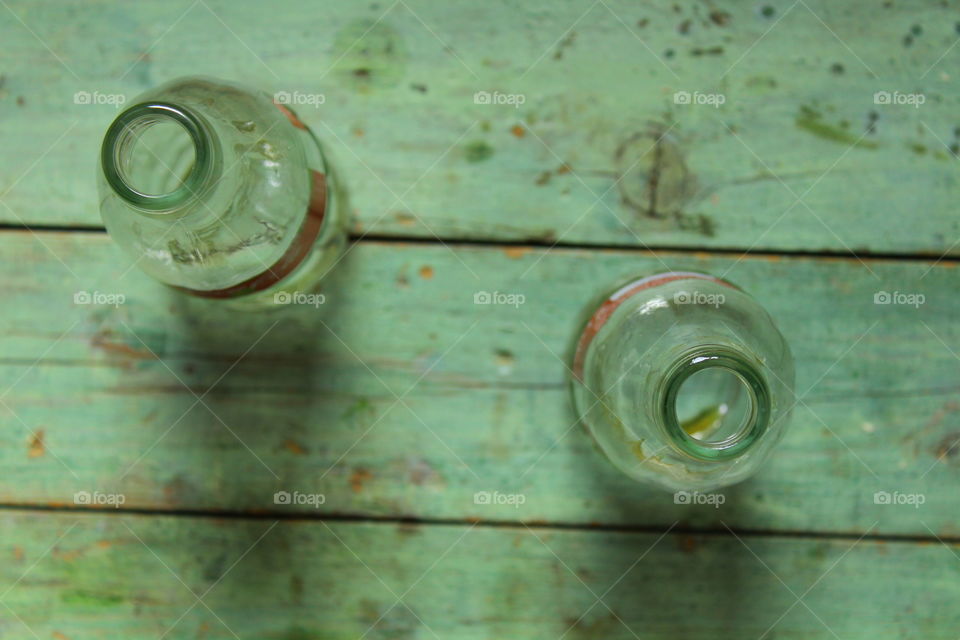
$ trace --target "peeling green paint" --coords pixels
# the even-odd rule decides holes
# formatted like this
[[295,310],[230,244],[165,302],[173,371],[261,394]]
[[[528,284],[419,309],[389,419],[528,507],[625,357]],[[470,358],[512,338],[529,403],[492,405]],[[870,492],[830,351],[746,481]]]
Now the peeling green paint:
[[813,108],[806,106],[801,106],[795,121],[797,127],[820,138],[849,146],[853,145],[868,149],[877,149],[879,146],[877,142],[852,134],[841,126],[832,125],[824,121],[820,112]]

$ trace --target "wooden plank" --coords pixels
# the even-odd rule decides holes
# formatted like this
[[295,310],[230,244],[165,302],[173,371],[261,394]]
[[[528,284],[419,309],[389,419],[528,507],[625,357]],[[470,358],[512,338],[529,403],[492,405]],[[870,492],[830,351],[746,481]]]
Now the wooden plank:
[[[367,243],[355,246],[327,284],[325,305],[282,307],[278,313],[241,313],[216,302],[183,298],[131,270],[104,234],[0,233],[6,291],[0,347],[0,424],[0,501],[9,504],[71,504],[76,491],[122,493],[129,508],[345,513],[395,517],[537,521],[665,526],[678,519],[694,527],[721,528],[721,521],[745,529],[862,533],[872,527],[884,534],[957,536],[960,419],[956,277],[953,265],[902,261],[783,259],[612,251],[529,250]],[[619,278],[670,268],[723,274],[753,294],[772,313],[795,352],[799,396],[792,430],[758,478],[728,490],[722,507],[674,504],[673,496],[632,482],[610,467],[575,423],[567,400],[565,354],[583,304]],[[879,290],[924,294],[920,307],[873,304]],[[923,506],[873,504],[876,491],[924,494]],[[523,294],[521,306],[473,304],[476,291]],[[325,495],[322,506],[274,504],[276,491]],[[77,291],[126,295],[123,305],[74,304]],[[523,495],[523,504],[476,504],[476,492]]]
[[302,639],[307,638],[677,638],[953,638],[960,616],[955,603],[960,594],[956,545],[801,539],[612,533],[539,529],[346,523],[257,521],[7,512],[0,518],[0,579],[11,588],[4,594],[0,631],[4,637],[85,638],[146,638],[169,637]]
[[[323,107],[300,109],[329,147],[350,188],[359,232],[405,236],[689,247],[958,254],[957,187],[955,93],[948,82],[957,59],[956,7],[934,0],[864,6],[818,0],[766,3],[578,2],[399,3],[229,2],[172,3],[154,0],[125,5],[54,0],[38,3],[11,0],[0,30],[5,52],[0,72],[0,132],[6,148],[0,163],[0,222],[99,225],[93,177],[101,135],[117,111],[105,96],[133,97],[148,87],[198,69],[274,91],[324,95]],[[723,106],[674,104],[677,91],[724,96]],[[876,91],[923,96],[922,106],[873,104]],[[523,96],[523,105],[473,103],[477,91]],[[88,104],[73,104],[77,91],[99,95]]]

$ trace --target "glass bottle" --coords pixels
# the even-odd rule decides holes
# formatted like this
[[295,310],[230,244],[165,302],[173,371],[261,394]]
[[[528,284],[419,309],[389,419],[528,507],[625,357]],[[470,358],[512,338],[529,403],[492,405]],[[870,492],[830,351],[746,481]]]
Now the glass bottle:
[[745,292],[725,280],[694,272],[669,272],[632,280],[599,300],[590,309],[575,347],[572,368],[572,398],[577,415],[610,461],[629,476],[675,491],[707,491],[738,482],[754,473],[782,437],[793,405],[794,367],[790,349],[768,314]]
[[141,269],[159,281],[201,297],[270,300],[276,291],[310,290],[338,258],[346,239],[342,199],[318,140],[289,107],[274,102],[268,94],[219,80],[191,77],[178,79],[142,94],[116,118],[107,131],[102,144],[98,182],[102,218],[111,236],[134,260]]

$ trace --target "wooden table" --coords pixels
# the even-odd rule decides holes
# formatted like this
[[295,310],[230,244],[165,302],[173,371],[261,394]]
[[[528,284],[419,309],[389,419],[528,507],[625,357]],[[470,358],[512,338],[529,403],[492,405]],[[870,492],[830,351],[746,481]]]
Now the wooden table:
[[[4,281],[0,338],[0,638],[420,638],[956,638],[960,621],[960,339],[957,74],[960,15],[956,2],[723,1],[432,2],[405,0],[359,3],[190,1],[134,3],[4,0],[0,9],[0,243]],[[355,243],[326,286],[326,304],[261,315],[230,312],[215,302],[183,299],[131,269],[101,228],[94,180],[97,149],[119,101],[174,77],[197,72],[324,100],[298,109],[329,149],[350,191]],[[677,505],[670,494],[637,485],[610,467],[574,421],[567,394],[565,357],[583,304],[618,278],[670,268],[721,273],[747,290],[774,316],[796,354],[798,401],[790,434],[757,478],[725,491],[723,505]],[[473,304],[478,292],[521,294],[524,304]],[[923,295],[922,304],[874,304],[877,292]],[[93,293],[123,295],[116,307]]]

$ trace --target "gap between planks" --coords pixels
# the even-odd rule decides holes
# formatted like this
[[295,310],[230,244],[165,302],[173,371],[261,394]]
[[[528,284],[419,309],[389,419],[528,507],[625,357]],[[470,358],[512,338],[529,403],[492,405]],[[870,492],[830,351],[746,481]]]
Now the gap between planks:
[[[341,513],[322,514],[204,510],[169,510],[142,508],[101,508],[5,503],[0,505],[0,512],[20,511],[24,512],[94,514],[115,516],[132,515],[161,517],[165,516],[202,518],[207,517],[246,520],[320,521],[418,525],[427,526],[479,526],[489,528],[559,530],[658,534],[663,533],[720,537],[738,537],[828,540],[862,540],[911,544],[942,543],[948,545],[960,545],[960,535],[942,537],[915,535],[848,532],[791,531],[755,529],[694,528],[681,524],[671,527],[531,521],[417,518],[400,516],[381,516]],[[960,257],[917,254],[814,251],[746,251],[735,249],[671,246],[667,247],[577,243],[551,243],[543,241],[427,238],[384,234],[350,234],[352,242],[435,246],[439,244],[458,246],[497,249],[512,247],[537,249],[590,250],[636,254],[665,254],[744,255],[755,257],[821,258],[854,261],[860,260],[909,262],[913,261],[957,264]],[[81,233],[105,235],[106,228],[95,226],[18,225],[0,223],[0,233]]]
[[924,545],[937,544],[960,546],[960,536],[934,536],[845,532],[793,531],[746,528],[691,527],[678,522],[671,526],[652,526],[533,521],[494,520],[365,515],[344,513],[316,513],[251,512],[223,510],[179,509],[172,510],[141,508],[80,507],[65,505],[47,505],[3,503],[0,507],[0,512],[24,512],[87,515],[204,518],[306,522],[333,522],[455,527],[474,526],[495,529],[531,529],[549,531],[609,532],[631,534],[678,534],[711,537],[726,537],[837,541],[842,540]]
[[[717,256],[745,256],[776,259],[781,257],[880,262],[928,262],[953,265],[960,263],[960,257],[932,252],[900,253],[894,252],[803,250],[760,251],[747,249],[715,247],[706,248],[694,245],[643,245],[577,242],[550,242],[536,239],[508,240],[443,237],[430,238],[392,234],[350,233],[349,238],[353,243],[366,242],[385,244],[399,244],[433,246],[439,245],[486,248],[494,249],[513,248],[576,250],[588,250],[629,253],[642,255],[697,254]],[[0,223],[0,233],[30,232],[53,233],[106,234],[106,229],[101,226],[30,225],[7,223]]]

